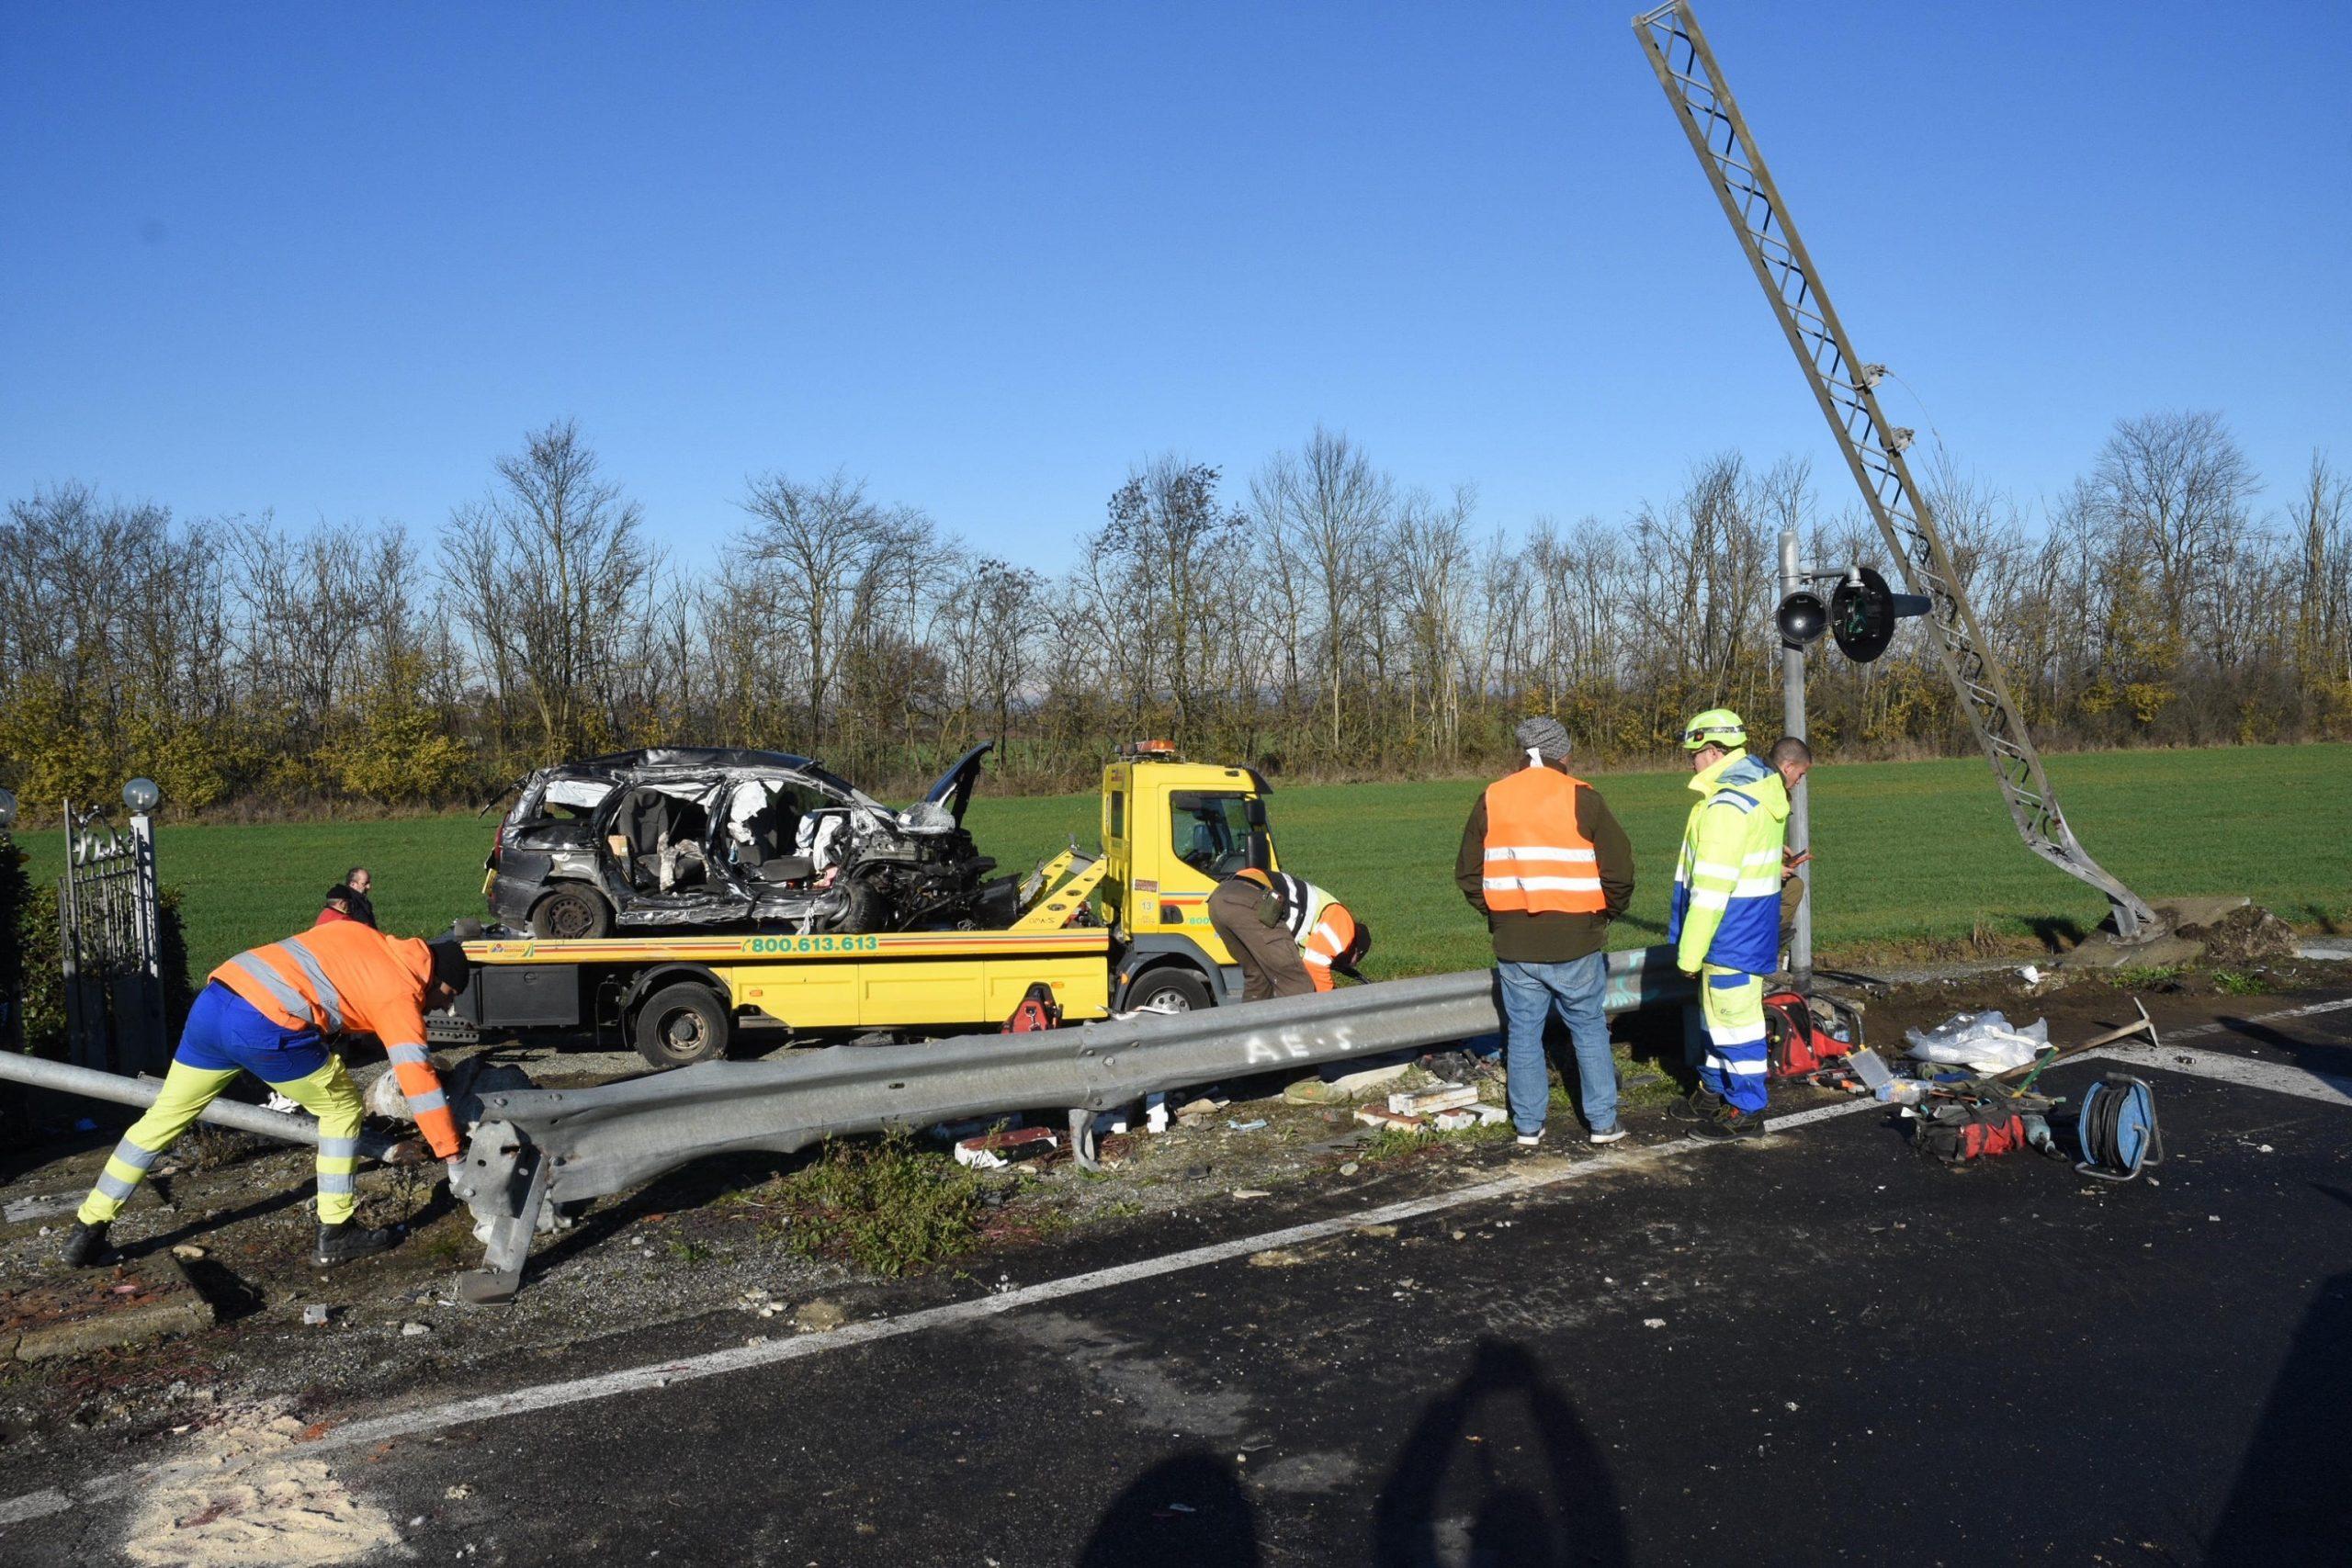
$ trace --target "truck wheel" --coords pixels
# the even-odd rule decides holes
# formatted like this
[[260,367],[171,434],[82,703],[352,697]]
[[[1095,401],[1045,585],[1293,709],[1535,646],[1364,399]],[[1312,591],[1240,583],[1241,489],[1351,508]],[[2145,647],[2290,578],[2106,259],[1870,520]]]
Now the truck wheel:
[[1171,964],[1148,973],[1130,988],[1125,1006],[1131,1010],[1146,1009],[1170,1012],[1187,1012],[1204,1010],[1215,1004],[1207,986],[1191,970]]
[[600,894],[585,886],[563,886],[545,895],[533,905],[528,919],[533,936],[548,940],[592,940],[607,935],[612,927],[612,908]]
[[633,1031],[635,1049],[655,1068],[663,1069],[719,1058],[726,1053],[731,1037],[731,1022],[721,1000],[704,984],[688,981],[667,986],[646,999],[636,1011]]

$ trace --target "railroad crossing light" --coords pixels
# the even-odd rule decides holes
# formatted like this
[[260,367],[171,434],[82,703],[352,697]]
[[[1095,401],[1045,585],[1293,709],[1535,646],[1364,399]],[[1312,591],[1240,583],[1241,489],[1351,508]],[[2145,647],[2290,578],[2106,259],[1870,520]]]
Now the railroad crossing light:
[[1894,593],[1876,570],[1857,565],[1833,592],[1828,608],[1828,628],[1840,650],[1856,662],[1875,660],[1888,649],[1899,619],[1928,615],[1933,603],[1925,596]]
[[1798,590],[1788,594],[1781,602],[1776,613],[1776,623],[1784,647],[1797,650],[1817,639],[1826,628],[1827,612],[1819,597],[1809,591]]

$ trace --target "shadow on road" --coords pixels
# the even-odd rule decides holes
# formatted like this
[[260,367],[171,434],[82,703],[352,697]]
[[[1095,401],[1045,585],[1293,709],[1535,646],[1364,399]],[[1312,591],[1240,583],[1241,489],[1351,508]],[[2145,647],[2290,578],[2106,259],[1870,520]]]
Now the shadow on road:
[[[1615,1485],[1599,1449],[1571,1407],[1527,1351],[1517,1344],[1488,1338],[1480,1340],[1464,1378],[1422,1410],[1375,1502],[1371,1560],[1382,1568],[1424,1568],[1458,1560],[1506,1568],[1566,1568],[1569,1564],[1622,1565],[1629,1561]],[[1522,1417],[1536,1438],[1532,1476],[1514,1474],[1504,1455],[1490,1450],[1484,1439],[1517,1425]]]
[[[2215,1527],[2207,1561],[2209,1564],[2341,1563],[2352,1557],[2352,1273],[2338,1273],[2324,1282],[2293,1338]],[[2352,1210],[2352,1193],[2320,1186],[2318,1192]]]
[[1227,1461],[1203,1450],[1192,1450],[1167,1459],[1143,1473],[1118,1496],[1098,1522],[1078,1559],[1080,1568],[1256,1568],[1262,1562],[1253,1508]]

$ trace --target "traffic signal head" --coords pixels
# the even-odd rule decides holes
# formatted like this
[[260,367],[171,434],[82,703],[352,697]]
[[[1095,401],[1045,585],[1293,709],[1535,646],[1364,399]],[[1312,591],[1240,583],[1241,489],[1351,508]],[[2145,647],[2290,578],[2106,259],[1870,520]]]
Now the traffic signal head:
[[1776,624],[1784,647],[1799,649],[1818,638],[1826,627],[1827,611],[1818,596],[1808,591],[1798,590],[1784,597],[1776,613]]
[[1859,566],[1834,590],[1828,608],[1828,628],[1840,650],[1856,662],[1866,662],[1879,658],[1890,645],[1898,619],[1927,615],[1932,601],[1923,596],[1894,593],[1875,570]]

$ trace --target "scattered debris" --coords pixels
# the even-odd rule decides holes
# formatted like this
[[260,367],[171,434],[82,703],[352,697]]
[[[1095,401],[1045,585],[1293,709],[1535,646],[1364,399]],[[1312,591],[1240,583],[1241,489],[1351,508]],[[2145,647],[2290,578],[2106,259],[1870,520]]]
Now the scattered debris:
[[1643,1320],[1643,1325],[1649,1329],[1663,1329],[1666,1325],[1666,1320],[1660,1317],[1647,1317]]
[[1476,1086],[1446,1082],[1442,1082],[1422,1089],[1395,1091],[1387,1097],[1386,1105],[1390,1111],[1405,1115],[1418,1116],[1469,1105],[1478,1100],[1480,1090]]
[[400,1332],[402,1337],[413,1337],[428,1336],[433,1332],[429,1325],[415,1321],[408,1321],[401,1324]]
[[1249,1189],[1235,1189],[1229,1195],[1236,1200],[1250,1200],[1268,1197],[1272,1194],[1265,1190]]
[[1439,1131],[1457,1131],[1477,1126],[1499,1124],[1507,1119],[1507,1113],[1501,1109],[1481,1102],[1440,1111],[1432,1120]]
[[1428,1124],[1419,1116],[1402,1113],[1382,1107],[1360,1107],[1353,1112],[1357,1121],[1376,1128],[1418,1134],[1430,1132]]
[[332,1310],[328,1305],[320,1303],[304,1305],[300,1318],[305,1326],[317,1326],[325,1325],[329,1322]]
[[1227,1125],[1230,1131],[1244,1133],[1264,1129],[1268,1124],[1267,1121],[1261,1118],[1245,1122],[1228,1120]]
[[1030,1127],[989,1134],[962,1140],[956,1145],[953,1152],[958,1164],[978,1169],[997,1169],[1023,1159],[1050,1156],[1062,1148],[1062,1135],[1048,1128]]
[[841,1328],[848,1320],[847,1311],[837,1303],[822,1298],[802,1303],[794,1313],[793,1321],[796,1330],[805,1333],[820,1333]]
[[171,1249],[172,1255],[176,1258],[186,1261],[200,1260],[206,1257],[206,1249],[201,1246],[183,1243],[175,1245]]
[[1410,1064],[1400,1063],[1342,1074],[1333,1077],[1306,1077],[1286,1087],[1283,1098],[1292,1104],[1331,1105],[1350,1103],[1401,1078],[1410,1068]]

